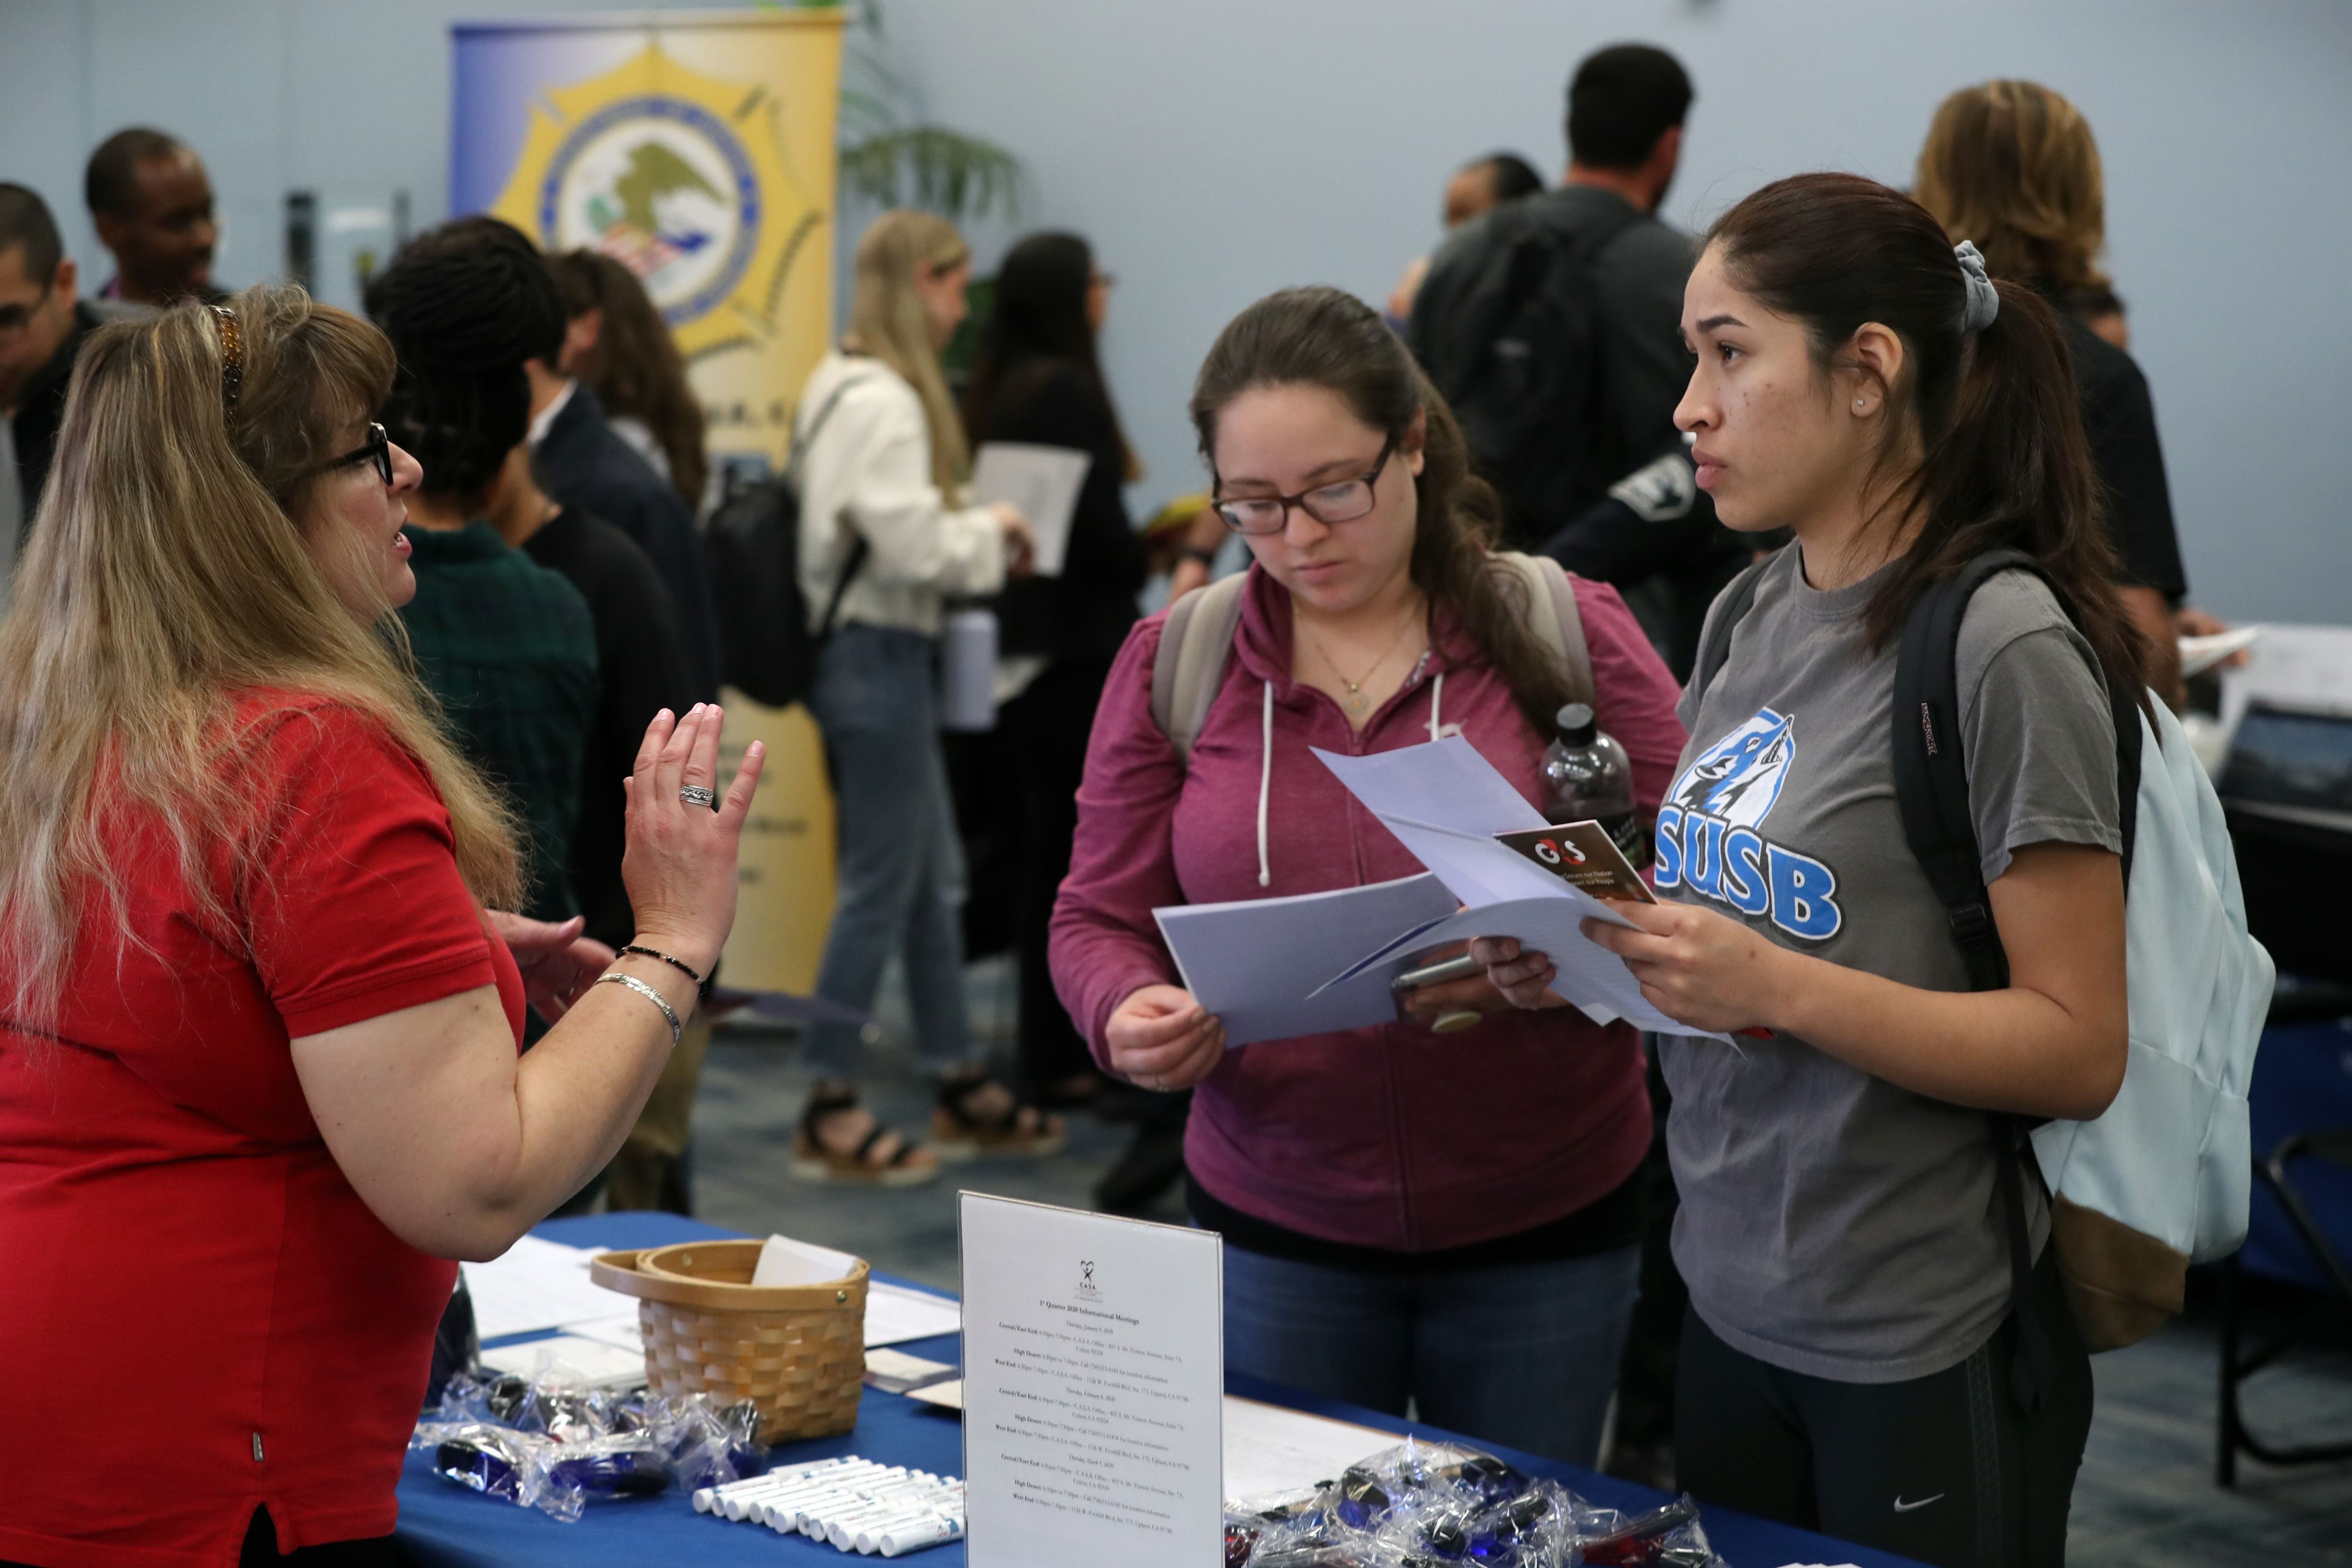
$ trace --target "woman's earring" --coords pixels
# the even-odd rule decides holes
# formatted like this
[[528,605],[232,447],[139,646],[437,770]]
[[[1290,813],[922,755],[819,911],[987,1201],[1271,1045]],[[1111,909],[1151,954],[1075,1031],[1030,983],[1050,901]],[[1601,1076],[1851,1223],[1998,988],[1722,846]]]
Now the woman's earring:
[[1866,405],[1865,399],[1857,397],[1854,403],[1854,407],[1857,412],[1864,411]]

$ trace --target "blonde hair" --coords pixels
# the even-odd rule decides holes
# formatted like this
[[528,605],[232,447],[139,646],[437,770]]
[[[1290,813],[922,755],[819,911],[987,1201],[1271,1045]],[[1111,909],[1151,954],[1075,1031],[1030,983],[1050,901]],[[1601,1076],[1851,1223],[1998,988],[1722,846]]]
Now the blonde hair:
[[193,303],[94,332],[79,359],[45,496],[0,633],[0,957],[14,1017],[37,1029],[55,1017],[65,965],[86,910],[104,906],[124,928],[129,895],[109,844],[125,823],[152,818],[163,830],[208,930],[236,931],[218,877],[258,868],[269,846],[256,808],[270,792],[252,773],[251,741],[269,724],[327,701],[361,713],[425,767],[449,812],[459,871],[478,900],[511,908],[520,886],[509,810],[439,732],[387,603],[370,626],[338,599],[302,536],[333,529],[324,549],[360,548],[346,528],[306,516],[324,464],[389,390],[396,362],[375,328],[290,288],[254,288],[232,302],[243,344],[241,394],[225,413],[223,330],[211,308]]
[[1917,161],[1913,195],[1956,240],[1974,240],[1994,276],[2045,284],[2067,294],[2111,287],[2096,261],[2105,247],[2104,181],[2098,149],[2088,123],[2068,99],[2031,81],[2002,79],[1957,90],[1939,105]]
[[968,468],[967,439],[931,341],[931,320],[914,287],[919,271],[945,272],[969,260],[970,249],[953,224],[929,213],[897,208],[878,216],[861,238],[855,258],[855,289],[847,337],[863,352],[881,360],[913,386],[922,404],[929,426],[934,482],[947,493],[963,481]]

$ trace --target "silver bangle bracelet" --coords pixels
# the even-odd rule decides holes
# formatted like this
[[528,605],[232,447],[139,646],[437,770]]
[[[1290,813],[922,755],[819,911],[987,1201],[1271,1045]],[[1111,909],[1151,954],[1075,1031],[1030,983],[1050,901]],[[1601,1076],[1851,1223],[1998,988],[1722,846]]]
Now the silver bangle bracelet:
[[634,976],[619,973],[608,973],[600,977],[594,984],[614,984],[625,986],[643,995],[657,1007],[667,1021],[671,1031],[673,1049],[678,1045],[682,1033],[682,1023],[677,1012],[656,989]]

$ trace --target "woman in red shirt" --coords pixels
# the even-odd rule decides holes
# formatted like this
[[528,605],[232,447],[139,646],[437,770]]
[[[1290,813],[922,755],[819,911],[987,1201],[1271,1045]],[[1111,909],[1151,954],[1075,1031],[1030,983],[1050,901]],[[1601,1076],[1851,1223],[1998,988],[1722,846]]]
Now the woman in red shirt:
[[[1151,909],[1351,888],[1419,873],[1420,862],[1347,792],[1309,748],[1360,756],[1459,734],[1536,803],[1541,758],[1570,679],[1508,595],[1523,579],[1488,555],[1493,493],[1469,475],[1463,436],[1400,342],[1367,305],[1334,289],[1307,289],[1261,300],[1226,326],[1202,369],[1192,408],[1219,511],[1255,556],[1222,683],[1187,761],[1154,721],[1150,701],[1165,615],[1135,627],[1104,690],[1087,759],[1073,860],[1054,918],[1050,961],[1059,993],[1104,1067],[1148,1088],[1196,1089],[1185,1146],[1193,1218],[1224,1236],[1225,1358],[1235,1370],[1432,1423],[1582,1464],[1594,1461],[1635,1290],[1642,1213],[1636,1171],[1652,1139],[1642,1047],[1633,1027],[1570,1015],[1498,1015],[1456,1038],[1407,1022],[1226,1049],[1222,1026],[1181,986]],[[1641,813],[1654,815],[1683,742],[1673,680],[1612,588],[1573,579],[1601,725],[1628,747]],[[1420,1019],[1445,1005],[1505,1008],[1484,979],[1415,993]]]
[[[733,920],[736,844],[760,767],[755,745],[719,811],[709,810],[720,717],[715,707],[655,721],[626,787],[636,943],[625,954],[504,913],[518,881],[508,809],[436,731],[389,614],[415,591],[399,528],[420,470],[367,416],[389,391],[395,361],[376,330],[291,289],[254,289],[222,310],[194,303],[95,333],[79,363],[50,481],[0,635],[0,1345],[16,1418],[0,1424],[0,1558],[50,1566],[390,1563],[395,1484],[457,1258],[493,1258],[602,1167],[632,1126]],[[517,1054],[525,1000],[560,1022],[526,1058]]]

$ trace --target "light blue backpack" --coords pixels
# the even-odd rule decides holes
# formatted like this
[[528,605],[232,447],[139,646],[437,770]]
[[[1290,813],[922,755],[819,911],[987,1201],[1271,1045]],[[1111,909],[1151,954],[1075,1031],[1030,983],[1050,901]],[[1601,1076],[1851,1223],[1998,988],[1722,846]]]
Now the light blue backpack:
[[[2051,1197],[2052,1242],[2070,1307],[2086,1346],[2094,1352],[2137,1342],[2182,1310],[2187,1268],[2232,1253],[2246,1237],[2252,1169],[2247,1089],[2275,977],[2271,957],[2250,934],[2233,851],[2218,798],[2173,714],[2151,696],[2152,721],[2125,691],[2112,692],[2125,847],[2129,1054],[2122,1089],[2103,1116],[2089,1121],[1990,1118],[2005,1153],[2000,1171],[2016,1302],[2023,1307],[2032,1266],[2021,1177],[2029,1152]],[[2041,569],[2022,552],[1996,550],[1925,592],[1907,616],[1899,646],[1891,716],[1896,794],[1909,845],[1946,909],[1975,990],[2004,988],[2009,973],[1981,875],[1962,751],[1955,653],[1960,623],[1975,588],[2001,571]],[[1709,617],[1694,679],[1702,688],[1727,658],[1732,630],[1751,604],[1761,563],[1728,585]],[[2018,1367],[2023,1398],[2048,1363],[2033,1318],[2020,1313],[2028,1336]]]

